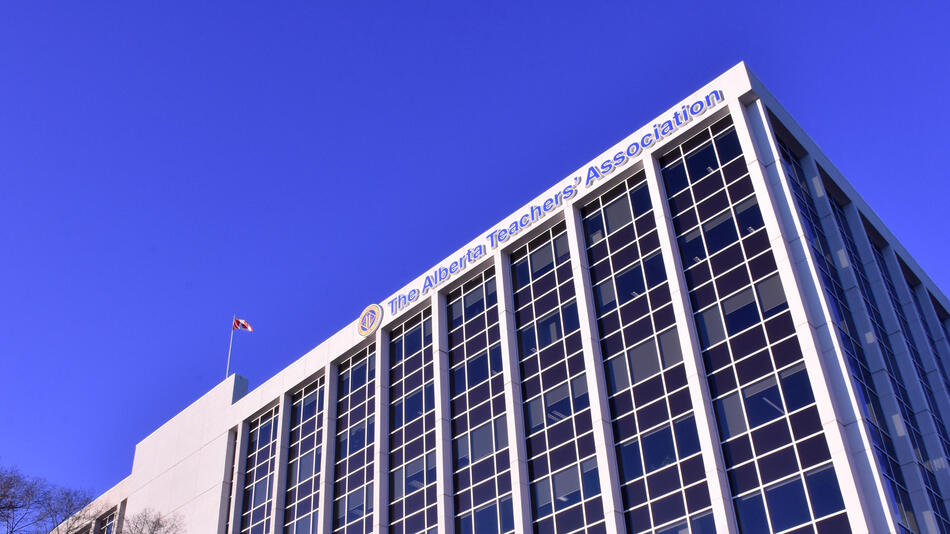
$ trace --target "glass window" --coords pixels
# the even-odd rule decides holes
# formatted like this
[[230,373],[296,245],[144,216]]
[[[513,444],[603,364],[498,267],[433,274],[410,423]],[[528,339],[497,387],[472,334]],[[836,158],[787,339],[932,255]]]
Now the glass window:
[[705,235],[709,255],[712,255],[737,241],[738,236],[730,214],[728,211],[720,215],[703,224],[703,231]]
[[730,161],[741,154],[741,147],[736,133],[734,128],[727,133],[719,136],[715,140],[716,148],[721,162],[726,163]]
[[471,461],[475,462],[493,453],[494,447],[491,423],[487,423],[471,431]]
[[526,418],[528,425],[528,433],[532,433],[544,427],[544,414],[541,396],[538,397],[526,403],[525,408]]
[[686,162],[691,182],[695,182],[699,179],[715,170],[719,166],[716,157],[713,147],[713,143],[709,142],[699,149],[686,156]]
[[617,274],[615,278],[616,279],[617,293],[620,306],[621,305],[644,293],[645,289],[641,264],[636,265]]
[[659,372],[660,368],[655,344],[652,337],[629,350],[628,355],[633,378],[633,383],[637,383]]
[[717,306],[714,306],[696,315],[696,324],[702,348],[707,348],[720,342],[725,338],[725,332],[723,327],[719,310]]
[[670,367],[682,361],[682,356],[677,329],[675,327],[658,335],[660,350],[664,368]]
[[581,495],[580,484],[578,478],[577,468],[573,466],[569,468],[554,474],[553,478],[555,506],[558,511],[581,501]]
[[495,442],[496,450],[500,450],[505,448],[508,446],[507,435],[507,429],[505,419],[504,417],[500,417],[494,420],[495,438]]
[[652,287],[665,281],[666,277],[665,268],[661,254],[658,252],[646,257],[642,262],[647,285],[647,287]]
[[560,314],[556,311],[547,316],[538,320],[537,322],[538,342],[538,346],[543,348],[561,338]]
[[455,462],[456,468],[463,468],[469,464],[469,448],[467,435],[454,440],[453,445],[453,450],[455,458]]
[[833,467],[829,465],[825,467],[805,474],[805,478],[815,517],[821,517],[844,509],[844,505],[839,486],[834,471]]
[[711,511],[693,517],[690,523],[692,534],[716,534],[715,523],[714,518]]
[[616,299],[613,284],[613,280],[608,279],[604,282],[594,287],[594,294],[598,315],[601,315],[616,308]]
[[652,207],[648,188],[645,183],[630,191],[630,196],[633,207],[634,216],[639,216],[649,211]]
[[628,482],[637,478],[643,475],[640,452],[637,439],[619,445],[619,457],[620,469],[623,482]]
[[604,207],[604,215],[606,222],[607,232],[611,233],[627,224],[631,221],[631,216],[629,204],[625,196],[622,196],[610,204]]
[[584,220],[585,231],[586,235],[587,243],[589,245],[593,244],[603,238],[605,235],[602,217],[599,211]]
[[474,534],[498,534],[498,525],[496,508],[494,503],[486,506],[475,511],[474,516]]
[[465,318],[471,318],[484,310],[484,299],[481,286],[473,291],[464,296],[465,314]]
[[363,514],[363,487],[347,495],[347,509],[346,518],[347,522],[350,522],[360,518]]
[[681,160],[674,165],[665,168],[662,172],[668,196],[671,196],[687,187],[688,183],[684,166]]
[[533,325],[529,325],[518,332],[519,346],[519,354],[521,358],[523,358],[535,353],[537,349],[537,344]]
[[501,531],[506,532],[513,531],[515,527],[514,526],[513,510],[511,498],[510,496],[500,501],[501,521]]
[[811,520],[809,510],[801,480],[798,477],[787,482],[766,489],[765,493],[772,525],[774,531],[781,531]]
[[561,310],[565,335],[579,329],[579,318],[578,318],[576,301],[571,301],[571,302],[563,306]]
[[413,355],[422,348],[422,329],[420,325],[407,332],[404,336],[404,356],[407,357]]
[[532,485],[532,498],[534,506],[534,516],[537,518],[550,514],[552,510],[549,479],[545,478],[533,484]]
[[488,358],[487,353],[483,352],[483,353],[469,360],[466,365],[468,380],[467,379],[468,388],[472,388],[483,381],[488,379],[489,375],[488,362]]
[[784,415],[779,389],[773,376],[742,389],[743,396],[750,427],[754,427]]
[[681,459],[700,451],[700,446],[698,436],[694,419],[692,415],[674,422],[674,426],[676,437],[676,442],[678,453]]
[[679,245],[684,269],[687,268],[703,260],[706,256],[704,246],[701,238],[702,236],[699,227],[685,234],[679,238]]
[[405,408],[405,422],[408,423],[414,420],[423,414],[424,409],[423,404],[423,390],[421,388],[406,396],[404,404]]
[[734,393],[714,402],[715,406],[720,433],[723,440],[728,439],[743,432],[747,429],[744,415],[738,393]]
[[568,385],[564,383],[544,395],[548,426],[558,422],[572,414],[571,407],[571,401],[569,396]]
[[462,300],[456,300],[450,304],[449,318],[450,322],[449,327],[450,331],[455,329],[463,323],[463,305]]
[[751,288],[750,288],[724,300],[722,304],[726,328],[731,336],[751,326],[760,320],[758,311]]
[[535,279],[553,269],[554,265],[554,260],[552,247],[547,243],[536,250],[530,253],[532,277]]
[[742,202],[735,207],[736,215],[736,223],[742,235],[747,235],[764,226],[764,223],[756,201],[752,198]]
[[408,494],[424,487],[425,483],[424,456],[405,464],[405,492]]
[[756,284],[756,292],[759,298],[761,304],[763,316],[767,318],[781,312],[788,308],[786,298],[778,274],[776,274],[764,279]]
[[761,496],[757,493],[746,497],[740,498],[735,501],[736,514],[739,524],[741,534],[757,534],[769,532],[769,528]]
[[671,463],[676,459],[672,433],[670,427],[667,426],[643,436],[641,440],[643,447],[643,454],[645,469],[648,473]]
[[612,394],[624,389],[630,385],[628,381],[626,359],[622,354],[607,361],[605,366],[606,370],[606,376],[609,390]]
[[560,263],[569,257],[569,243],[566,233],[563,233],[554,239],[554,246],[556,259],[556,263]]
[[780,380],[788,411],[793,411],[812,403],[814,399],[807,374],[804,364],[800,363],[780,373]]
[[585,498],[590,498],[600,493],[599,476],[595,458],[591,458],[580,463],[580,466],[583,489]]
[[515,263],[512,267],[513,283],[515,291],[516,290],[523,288],[531,281],[529,264],[527,258],[523,258]]
[[581,375],[571,380],[571,385],[573,400],[573,405],[574,413],[579,412],[589,407],[589,399],[585,375]]

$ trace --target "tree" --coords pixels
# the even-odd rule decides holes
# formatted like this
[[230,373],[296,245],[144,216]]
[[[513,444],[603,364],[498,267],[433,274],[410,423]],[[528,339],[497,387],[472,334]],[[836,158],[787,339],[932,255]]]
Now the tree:
[[91,501],[91,495],[86,491],[66,489],[52,484],[41,478],[24,475],[14,468],[0,468],[0,528],[3,534],[27,534],[57,532],[70,532],[95,518],[95,510],[85,505]]
[[122,530],[122,534],[180,534],[184,532],[183,525],[181,518],[178,514],[163,515],[151,509],[146,509],[141,512],[132,515],[125,518]]

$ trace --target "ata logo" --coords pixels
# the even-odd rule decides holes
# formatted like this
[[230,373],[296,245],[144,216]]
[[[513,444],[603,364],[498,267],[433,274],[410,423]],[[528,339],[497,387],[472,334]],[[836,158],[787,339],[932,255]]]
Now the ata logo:
[[358,322],[358,331],[361,336],[366,337],[373,334],[382,321],[383,311],[381,307],[376,304],[370,304],[362,313]]

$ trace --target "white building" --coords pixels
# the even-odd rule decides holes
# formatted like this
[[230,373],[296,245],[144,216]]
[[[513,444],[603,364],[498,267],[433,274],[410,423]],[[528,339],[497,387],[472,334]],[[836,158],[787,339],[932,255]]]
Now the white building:
[[879,219],[758,80],[740,63],[518,209],[251,392],[244,378],[232,375],[137,445],[131,475],[95,500],[108,513],[86,528],[98,533],[121,531],[123,519],[146,508],[181,516],[190,533],[521,532],[752,532],[950,532],[948,467],[950,402],[950,303]]

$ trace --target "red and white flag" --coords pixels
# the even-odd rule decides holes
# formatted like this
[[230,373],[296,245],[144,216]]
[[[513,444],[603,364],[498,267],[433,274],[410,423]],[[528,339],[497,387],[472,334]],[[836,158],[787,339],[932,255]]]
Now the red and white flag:
[[233,320],[232,330],[245,330],[250,332],[254,332],[252,327],[246,320],[235,318]]

